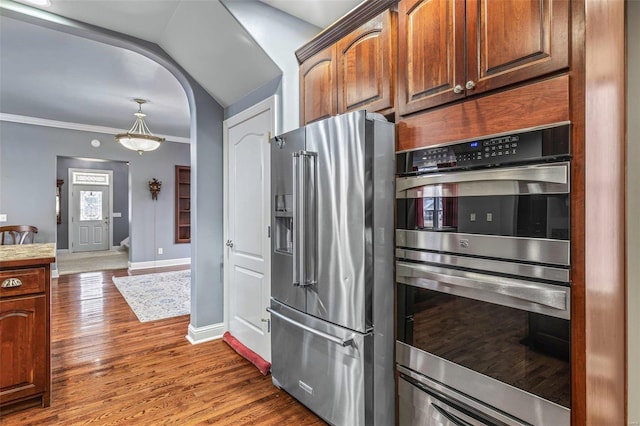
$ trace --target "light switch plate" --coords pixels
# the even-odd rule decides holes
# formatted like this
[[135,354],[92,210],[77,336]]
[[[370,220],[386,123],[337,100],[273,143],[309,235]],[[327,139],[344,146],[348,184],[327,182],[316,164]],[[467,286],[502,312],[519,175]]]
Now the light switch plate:
[[7,220],[7,214],[0,214],[0,222],[6,222]]
[[122,216],[121,212],[113,212],[113,217],[116,218],[120,218]]

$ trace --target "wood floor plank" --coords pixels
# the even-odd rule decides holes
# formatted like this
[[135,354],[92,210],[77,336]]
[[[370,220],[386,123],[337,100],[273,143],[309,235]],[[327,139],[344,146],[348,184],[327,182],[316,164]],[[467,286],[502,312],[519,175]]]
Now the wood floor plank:
[[[64,275],[52,282],[51,337],[52,363],[52,402],[49,408],[36,407],[12,413],[0,413],[0,424],[4,426],[97,424],[156,425],[166,424],[267,425],[322,425],[326,424],[287,394],[272,385],[270,376],[263,377],[256,368],[220,340],[192,345],[185,338],[189,320],[189,315],[141,324],[112,282],[112,277],[131,274],[126,270]],[[159,272],[184,268],[165,268],[141,273]]]

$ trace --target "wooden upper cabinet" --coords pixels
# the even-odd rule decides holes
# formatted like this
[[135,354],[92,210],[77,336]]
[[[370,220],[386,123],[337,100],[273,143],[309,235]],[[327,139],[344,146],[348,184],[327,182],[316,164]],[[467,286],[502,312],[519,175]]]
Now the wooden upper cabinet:
[[403,0],[399,3],[398,64],[398,108],[400,115],[405,115],[469,96],[531,79],[568,67],[569,2],[565,0]]
[[472,82],[473,88],[468,90],[468,94],[477,93],[531,79],[569,66],[569,0],[502,0],[496,1],[466,0],[467,45],[467,80],[463,83]]
[[394,69],[395,57],[394,40],[396,15],[387,10],[338,41],[336,45],[337,53],[337,63],[338,113],[342,113],[362,109],[366,109],[372,112],[389,112],[393,107],[394,101],[395,74]]
[[404,0],[399,3],[398,75],[398,88],[399,92],[398,107],[400,116],[465,97],[464,92],[454,93],[455,84],[461,84],[465,77],[465,46],[464,19],[465,7],[464,2],[453,0]]
[[336,71],[336,62],[335,58],[336,54],[335,44],[319,52],[300,65],[300,119],[302,125],[328,117],[337,114],[337,85],[335,81]]

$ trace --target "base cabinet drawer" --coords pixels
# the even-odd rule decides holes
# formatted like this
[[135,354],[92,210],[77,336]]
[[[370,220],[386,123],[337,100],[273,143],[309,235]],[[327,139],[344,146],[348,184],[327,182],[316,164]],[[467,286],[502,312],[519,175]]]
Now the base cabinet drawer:
[[0,271],[0,297],[4,298],[30,294],[41,293],[45,291],[45,268],[29,268],[27,269],[17,269]]

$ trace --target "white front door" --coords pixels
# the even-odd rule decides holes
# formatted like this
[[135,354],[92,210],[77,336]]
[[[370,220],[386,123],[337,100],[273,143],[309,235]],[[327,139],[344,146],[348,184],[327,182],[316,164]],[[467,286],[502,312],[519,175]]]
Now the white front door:
[[104,171],[69,169],[69,175],[71,184],[69,202],[70,252],[93,251],[110,250],[110,216],[111,206],[110,201],[111,191],[112,171]]
[[225,271],[225,316],[230,333],[242,343],[269,362],[271,357],[269,316],[266,310],[270,296],[270,241],[269,237],[270,215],[270,152],[269,137],[275,133],[275,96],[225,121],[225,141],[227,178],[225,212],[226,246]]

